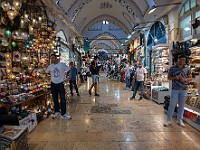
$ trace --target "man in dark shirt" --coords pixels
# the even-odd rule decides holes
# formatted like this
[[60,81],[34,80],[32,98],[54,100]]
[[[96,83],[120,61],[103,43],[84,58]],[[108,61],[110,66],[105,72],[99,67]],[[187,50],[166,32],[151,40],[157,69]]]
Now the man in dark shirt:
[[94,60],[91,62],[90,69],[92,80],[92,85],[90,86],[89,93],[91,96],[91,91],[94,86],[95,89],[95,96],[99,96],[99,94],[97,94],[97,87],[98,77],[99,69],[97,65],[98,57],[99,56],[94,56]]
[[191,69],[190,68],[185,66],[186,60],[187,57],[185,55],[181,55],[178,57],[178,61],[177,65],[171,67],[168,74],[168,79],[171,80],[172,80],[172,89],[171,93],[170,104],[168,110],[168,115],[167,119],[164,123],[164,126],[169,126],[171,123],[172,117],[174,113],[174,110],[178,102],[178,107],[177,122],[180,126],[184,127],[185,126],[183,122],[182,122],[184,111],[184,106],[186,99],[188,89],[187,86],[190,81],[192,81]]

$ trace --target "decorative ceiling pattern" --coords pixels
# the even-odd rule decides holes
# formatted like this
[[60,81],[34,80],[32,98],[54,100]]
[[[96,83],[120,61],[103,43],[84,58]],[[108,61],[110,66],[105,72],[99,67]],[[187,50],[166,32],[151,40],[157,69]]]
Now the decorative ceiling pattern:
[[79,32],[84,33],[84,31],[85,31],[93,25],[98,22],[101,22],[105,20],[110,22],[121,28],[124,32],[129,33],[129,30],[125,24],[113,16],[105,14],[102,15],[97,17],[92,20],[86,24],[84,28],[82,28],[84,29]]
[[[101,38],[103,40],[94,40],[90,42],[94,44],[92,45],[97,45],[98,42],[104,43],[107,45],[114,45],[110,47],[114,49],[121,47],[121,49],[125,49],[121,45],[126,43],[118,38],[116,37],[122,37],[124,38],[129,36],[132,32],[133,27],[137,24],[154,20],[158,18],[162,17],[163,13],[167,13],[173,6],[169,6],[168,8],[158,9],[158,11],[152,15],[150,15],[147,13],[151,6],[156,5],[173,3],[173,2],[182,1],[180,0],[125,0],[49,0],[55,3],[52,3],[57,6],[62,11],[75,27],[78,32],[84,37],[88,37],[90,33],[90,37]],[[113,28],[108,25],[108,30],[102,29],[106,26],[96,26],[97,23],[104,22],[102,21],[106,21],[110,24],[114,24],[117,28]],[[110,40],[111,37],[114,40]],[[102,35],[107,35],[105,37]]]

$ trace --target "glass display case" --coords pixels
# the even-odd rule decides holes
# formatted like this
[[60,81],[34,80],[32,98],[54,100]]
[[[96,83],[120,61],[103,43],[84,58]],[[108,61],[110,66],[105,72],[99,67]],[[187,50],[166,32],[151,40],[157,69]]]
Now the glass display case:
[[186,103],[185,106],[184,116],[184,120],[189,124],[195,128],[199,131],[200,131],[200,98],[199,94],[200,84],[200,47],[196,46],[190,48],[192,53],[190,57],[190,67],[192,71],[192,75],[193,79],[189,86]]
[[169,45],[165,44],[161,44],[154,46],[152,49],[152,54],[151,75],[151,79],[153,82],[153,84],[151,86],[151,99],[158,103],[158,104],[163,103],[164,103],[164,97],[168,95],[169,95],[169,80],[167,79],[169,67],[170,66],[169,61],[170,63],[170,54]]

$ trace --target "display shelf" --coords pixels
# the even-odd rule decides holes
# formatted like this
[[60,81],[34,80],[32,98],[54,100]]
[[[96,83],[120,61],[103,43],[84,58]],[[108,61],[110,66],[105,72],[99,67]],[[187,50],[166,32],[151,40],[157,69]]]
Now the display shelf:
[[44,92],[43,94],[42,94],[35,96],[32,98],[19,102],[12,104],[9,106],[13,106],[25,104],[28,102],[34,101],[38,98],[43,97],[41,96],[45,96]]
[[[45,109],[47,105],[46,98],[46,94],[44,90],[42,91],[40,90],[39,92],[35,92],[33,96],[29,97],[24,97],[23,100],[14,102],[15,101],[11,101],[14,103],[6,103],[6,104],[4,103],[0,104],[0,107],[4,109],[5,113],[5,115],[9,114],[10,108],[12,107],[16,107],[31,106],[31,110],[33,108],[33,104],[34,106],[35,104],[39,106],[37,107],[45,107]],[[27,94],[26,92],[25,95]]]
[[183,120],[193,127],[199,131],[200,131],[200,125],[197,124],[191,120],[184,117],[183,116]]
[[[192,95],[187,95],[188,99],[189,98],[186,102],[188,101],[190,104],[190,101],[193,102],[192,98],[197,98],[195,102],[195,106],[198,106],[197,101],[198,103],[198,94],[200,91],[198,91],[198,89],[200,86],[200,55],[200,47],[191,47],[191,56],[189,57],[190,59],[190,67],[192,71],[192,75],[193,79],[191,83],[193,83],[190,87],[188,92],[192,93],[190,94]],[[198,120],[200,113],[200,109],[196,107],[185,104],[185,111],[191,112],[193,114],[198,116],[198,117],[196,121]],[[200,131],[200,125],[196,123],[190,119],[189,119],[184,116],[183,120],[193,127],[199,131]]]
[[164,79],[166,78],[169,67],[169,46],[155,46],[157,47],[153,47],[152,52],[152,58],[151,71],[151,75],[154,80],[157,80],[157,78],[164,78]]
[[200,109],[194,107],[189,105],[185,104],[185,107],[189,109],[198,113],[200,113]]
[[159,104],[165,103],[164,102],[165,99],[163,98],[167,95],[169,95],[169,91],[162,91],[152,90],[152,100],[153,100]]

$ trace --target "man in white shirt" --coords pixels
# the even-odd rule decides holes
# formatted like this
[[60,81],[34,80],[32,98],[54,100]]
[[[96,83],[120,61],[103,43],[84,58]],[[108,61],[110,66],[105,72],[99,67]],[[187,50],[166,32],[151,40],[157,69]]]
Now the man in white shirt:
[[147,74],[147,70],[142,66],[142,62],[141,61],[138,63],[138,67],[135,72],[135,76],[134,76],[136,80],[134,85],[134,89],[133,96],[132,95],[131,100],[134,99],[135,99],[136,94],[139,86],[140,86],[141,93],[139,101],[140,100],[144,99],[143,98],[144,92],[144,83],[146,79]]
[[[65,73],[69,71],[70,69],[66,64],[59,62],[55,54],[51,54],[50,59],[51,59],[51,63],[46,70],[46,73],[50,73],[51,79],[51,91],[54,103],[54,107],[55,113],[53,117],[54,118],[55,118],[59,117],[60,113],[60,105],[61,107],[61,118],[63,119],[67,119],[67,120],[71,119],[71,116],[66,113],[66,104],[65,93],[64,82],[66,78]],[[60,96],[61,101],[59,102],[62,104],[59,104],[58,97],[58,93]]]

